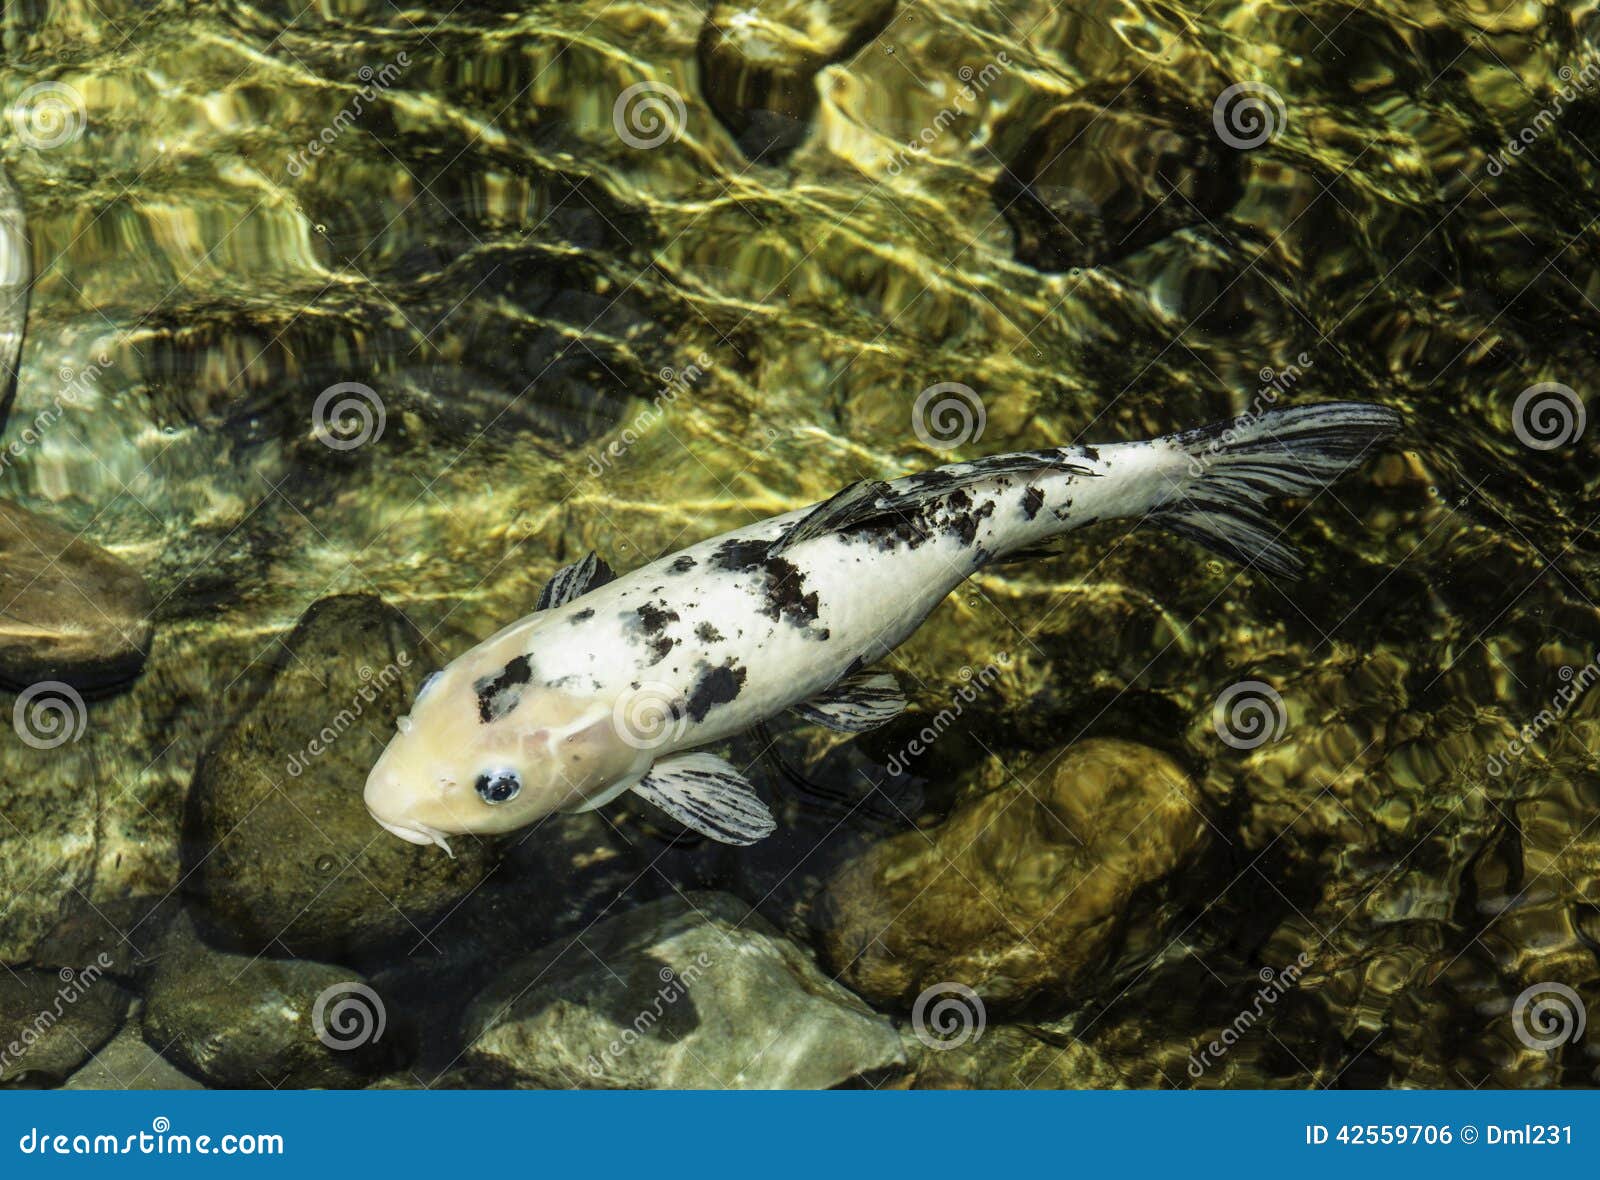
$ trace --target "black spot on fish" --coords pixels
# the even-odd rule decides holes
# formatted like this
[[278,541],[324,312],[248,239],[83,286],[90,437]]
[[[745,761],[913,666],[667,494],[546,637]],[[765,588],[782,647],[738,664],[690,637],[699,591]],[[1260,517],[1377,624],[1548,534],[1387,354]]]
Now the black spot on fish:
[[1022,508],[1025,519],[1030,521],[1035,519],[1044,501],[1042,490],[1035,486],[1030,485],[1025,490],[1022,500]]
[[480,678],[472,685],[477,696],[480,720],[485,724],[504,716],[516,707],[521,697],[520,688],[531,680],[532,668],[530,658],[524,655],[513,658],[496,676]]
[[665,658],[679,641],[666,634],[667,625],[680,619],[678,613],[666,607],[664,600],[660,604],[644,603],[634,611],[638,626],[646,641],[646,646],[655,654],[649,663],[654,664]]
[[713,565],[719,568],[737,572],[749,571],[758,567],[765,561],[772,545],[765,541],[734,538],[724,542],[713,552],[711,560]]
[[1099,457],[1097,448],[1090,446],[1083,446],[1081,449],[1083,456],[1092,462],[1098,461]]
[[668,567],[669,572],[675,574],[681,574],[693,569],[697,564],[693,556],[683,555],[675,559]]
[[708,668],[702,671],[691,690],[688,701],[688,713],[695,722],[703,721],[710,710],[718,705],[729,703],[737,698],[746,679],[747,671],[732,660],[720,667]]
[[700,623],[695,629],[695,636],[702,641],[708,643],[721,641],[724,637],[711,623]]
[[806,593],[804,589],[804,575],[796,566],[782,558],[772,558],[765,563],[766,582],[764,614],[775,621],[784,620],[797,627],[807,628],[818,618],[818,594],[814,591]]
[[593,608],[586,608],[575,613],[568,622],[575,624],[586,620],[594,616],[594,612]]

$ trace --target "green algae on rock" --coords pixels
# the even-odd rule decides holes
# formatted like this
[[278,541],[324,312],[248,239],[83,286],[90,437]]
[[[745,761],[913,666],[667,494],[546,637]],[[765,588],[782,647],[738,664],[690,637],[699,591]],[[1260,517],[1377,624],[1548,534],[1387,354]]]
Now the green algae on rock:
[[1062,1002],[1112,960],[1139,908],[1134,898],[1191,862],[1208,842],[1208,826],[1197,791],[1178,765],[1159,751],[1117,739],[1090,739],[1043,759],[1015,783],[962,806],[935,828],[904,833],[874,847],[832,879],[818,904],[824,954],[843,982],[872,1001],[906,1007],[933,985],[954,982],[973,989],[992,1009],[1020,1008],[1044,996]]
[[397,941],[424,942],[430,925],[481,882],[494,861],[487,843],[459,839],[454,856],[394,839],[372,820],[362,800],[365,777],[428,670],[442,662],[407,619],[374,595],[343,595],[315,602],[284,643],[285,657],[261,698],[225,731],[201,760],[191,790],[186,840],[191,892],[200,913],[217,938],[256,952],[270,946],[289,954],[342,959]]
[[[206,945],[188,914],[171,924],[162,942],[157,962],[146,983],[142,1026],[145,1038],[176,1064],[214,1088],[360,1087],[391,1064],[397,1039],[389,1028],[390,1017],[380,997],[348,968],[303,959],[285,960],[231,953]],[[341,1004],[358,1005],[341,1017]]]
[[522,1087],[669,1088],[826,1088],[864,1080],[879,1081],[905,1072],[906,1059],[895,1027],[821,973],[808,955],[738,899],[722,893],[690,893],[654,902],[591,927],[578,938],[559,940],[511,965],[471,1004],[464,1023],[465,1065],[495,1083]]

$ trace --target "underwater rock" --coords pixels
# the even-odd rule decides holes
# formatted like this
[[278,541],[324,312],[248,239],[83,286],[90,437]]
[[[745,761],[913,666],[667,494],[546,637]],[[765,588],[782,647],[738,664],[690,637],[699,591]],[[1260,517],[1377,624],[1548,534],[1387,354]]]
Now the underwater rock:
[[469,1007],[463,1031],[470,1044],[462,1062],[485,1080],[522,1087],[823,1088],[893,1076],[906,1068],[906,1057],[894,1027],[821,973],[805,953],[741,901],[722,893],[694,893],[653,902],[533,953],[505,970]]
[[1113,958],[1133,916],[1135,894],[1192,860],[1208,839],[1200,796],[1177,763],[1156,750],[1118,739],[1090,739],[1040,761],[1013,784],[966,804],[932,829],[908,832],[879,844],[832,879],[817,908],[823,948],[840,981],[870,1000],[910,1008],[924,991],[953,984],[974,990],[990,1010],[1015,1009],[1043,996],[1060,998]]
[[364,781],[426,673],[443,662],[404,616],[372,594],[327,597],[312,605],[285,642],[286,655],[261,698],[218,739],[199,763],[190,796],[186,836],[189,888],[204,922],[219,940],[254,951],[275,944],[294,956],[343,959],[401,939],[420,943],[433,922],[482,881],[494,860],[486,843],[469,838],[456,841],[455,856],[403,841],[378,828],[363,804]]
[[1105,1059],[1093,1046],[1068,1035],[1045,1040],[1038,1030],[1009,1025],[993,1025],[958,1043],[944,1043],[932,1038],[925,1042],[908,1033],[907,1049],[915,1058],[915,1089],[1120,1089],[1128,1084],[1112,1062]]
[[307,960],[281,960],[229,953],[205,945],[187,914],[170,926],[147,984],[142,1023],[144,1037],[179,1067],[217,1088],[360,1087],[392,1064],[394,1037],[385,1037],[391,1019],[380,996],[349,969]]
[[0,166],[0,429],[4,423],[14,396],[31,286],[31,255],[25,213],[19,197],[4,169]]
[[59,971],[33,968],[10,968],[0,971],[0,1085],[33,1085],[58,1083],[72,1073],[119,1029],[130,998],[97,964],[78,971],[66,967]]
[[128,1023],[62,1084],[61,1088],[69,1090],[196,1090],[204,1088],[200,1083],[174,1066],[143,1038],[138,1017],[131,1015]]
[[0,681],[22,688],[44,681],[63,681],[78,690],[96,690],[118,685],[134,677],[142,667],[150,645],[152,599],[141,575],[127,564],[73,532],[14,503],[0,499],[0,601],[7,603],[0,631]]
[[1202,225],[1221,216],[1238,200],[1242,187],[1236,156],[1214,136],[1207,116],[1125,87],[1107,91],[1090,88],[1052,110],[1029,135],[994,182],[993,198],[1014,231],[1016,259],[1041,271],[1057,272],[1114,262],[1189,225]]
[[713,4],[702,29],[698,50],[703,92],[708,103],[750,160],[770,163],[785,160],[804,139],[818,100],[814,76],[823,66],[850,57],[884,30],[894,14],[896,0],[762,0],[735,4],[724,2]]

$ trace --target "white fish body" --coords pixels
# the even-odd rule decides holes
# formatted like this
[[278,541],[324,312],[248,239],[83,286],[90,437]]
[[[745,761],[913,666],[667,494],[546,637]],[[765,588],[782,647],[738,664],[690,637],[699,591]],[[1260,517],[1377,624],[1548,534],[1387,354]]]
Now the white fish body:
[[448,834],[513,831],[557,810],[585,810],[632,788],[685,824],[728,843],[749,843],[773,830],[771,814],[736,769],[710,753],[693,753],[793,707],[809,720],[851,732],[890,721],[906,704],[889,675],[865,671],[908,637],[947,594],[983,565],[1020,554],[1095,520],[1147,518],[1271,572],[1292,573],[1297,560],[1277,539],[1263,510],[1269,496],[1317,493],[1399,424],[1383,407],[1335,403],[1287,410],[1144,442],[1060,448],[992,457],[894,480],[853,485],[828,501],[711,538],[616,579],[593,555],[557,573],[537,611],[463,654],[423,687],[408,719],[369,775],[365,801],[380,824],[403,838],[447,847]]

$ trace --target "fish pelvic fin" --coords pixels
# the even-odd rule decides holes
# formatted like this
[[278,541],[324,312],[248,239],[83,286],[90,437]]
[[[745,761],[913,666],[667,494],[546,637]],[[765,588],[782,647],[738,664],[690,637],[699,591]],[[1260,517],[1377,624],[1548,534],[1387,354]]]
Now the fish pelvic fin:
[[1336,402],[1275,410],[1221,422],[1167,437],[1182,452],[1186,467],[1174,467],[1167,489],[1147,518],[1219,554],[1282,577],[1298,577],[1304,561],[1282,538],[1283,529],[1270,516],[1268,503],[1278,497],[1315,495],[1358,464],[1371,450],[1401,429],[1402,418],[1390,408],[1364,403]]

